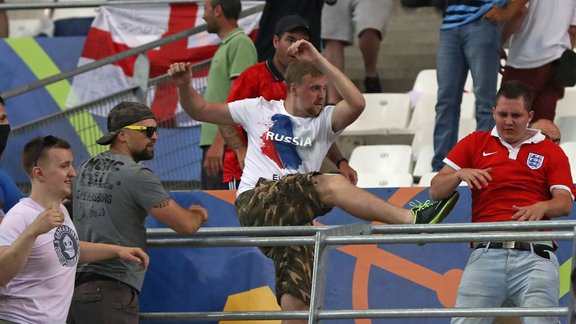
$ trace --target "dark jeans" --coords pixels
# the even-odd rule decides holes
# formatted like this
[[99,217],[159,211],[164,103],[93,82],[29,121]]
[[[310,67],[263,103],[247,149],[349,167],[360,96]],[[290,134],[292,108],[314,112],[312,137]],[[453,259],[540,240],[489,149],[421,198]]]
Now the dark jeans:
[[138,300],[138,292],[133,288],[118,281],[112,281],[98,280],[84,283],[75,287],[74,294],[67,321],[70,324],[137,324],[139,307]]

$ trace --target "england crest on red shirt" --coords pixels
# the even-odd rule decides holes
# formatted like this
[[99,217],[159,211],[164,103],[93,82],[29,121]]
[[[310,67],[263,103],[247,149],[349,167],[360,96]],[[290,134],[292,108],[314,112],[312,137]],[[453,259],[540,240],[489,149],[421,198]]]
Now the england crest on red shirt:
[[527,166],[531,169],[535,170],[538,169],[542,166],[544,158],[544,156],[537,154],[533,153],[529,153],[527,160]]

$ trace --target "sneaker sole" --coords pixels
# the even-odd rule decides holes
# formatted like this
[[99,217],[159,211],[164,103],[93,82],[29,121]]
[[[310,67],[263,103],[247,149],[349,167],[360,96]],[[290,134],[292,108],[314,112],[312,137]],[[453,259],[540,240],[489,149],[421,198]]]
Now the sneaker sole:
[[435,218],[430,221],[429,224],[436,224],[442,222],[449,214],[453,209],[459,199],[459,192],[455,191],[448,199]]

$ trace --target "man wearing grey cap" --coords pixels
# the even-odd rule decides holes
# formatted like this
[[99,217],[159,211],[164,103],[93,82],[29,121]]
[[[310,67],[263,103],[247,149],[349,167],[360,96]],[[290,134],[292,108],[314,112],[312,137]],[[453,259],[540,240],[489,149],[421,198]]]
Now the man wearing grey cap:
[[[192,205],[187,210],[171,199],[158,178],[149,168],[138,162],[154,158],[154,145],[158,137],[158,129],[156,119],[148,107],[136,102],[121,102],[110,111],[107,120],[108,133],[96,141],[100,145],[110,145],[110,149],[88,160],[81,165],[74,180],[73,193],[73,218],[80,239],[85,241],[107,243],[125,246],[146,247],[146,229],[144,225],[146,217],[150,214],[169,227],[181,234],[194,234],[208,218],[207,211],[203,207]],[[109,261],[86,264],[78,267],[75,291],[67,323],[138,323],[138,295],[142,287],[145,273],[137,267],[120,260]]]

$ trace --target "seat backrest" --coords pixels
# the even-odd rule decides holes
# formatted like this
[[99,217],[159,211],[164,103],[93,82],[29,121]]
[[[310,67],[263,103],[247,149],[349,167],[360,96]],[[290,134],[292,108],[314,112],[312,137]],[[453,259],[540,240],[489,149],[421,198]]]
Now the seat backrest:
[[359,135],[386,134],[395,129],[405,129],[408,123],[410,111],[410,98],[408,94],[402,93],[369,93],[364,95],[366,106],[363,112],[355,122],[350,125],[343,131],[342,135]]
[[423,174],[420,179],[418,185],[419,186],[429,187],[431,183],[431,181],[438,172],[428,172],[424,174]]
[[413,184],[413,176],[409,173],[384,173],[362,172],[358,172],[358,181],[357,186],[361,188],[368,188],[391,187],[411,187]]
[[421,93],[436,94],[438,89],[436,73],[436,69],[424,69],[419,72],[416,77],[412,91],[416,91]]
[[576,116],[576,90],[568,91],[567,89],[563,98],[557,101],[555,113],[555,123],[557,123],[558,119],[565,116]]
[[[570,116],[565,116],[567,115],[556,118],[555,122],[559,129],[560,129],[562,142],[576,142],[576,115]],[[576,105],[574,108],[576,111]]]
[[434,149],[433,145],[426,145],[422,147],[417,157],[416,162],[414,168],[413,175],[416,177],[422,176],[425,174],[432,172],[432,167],[431,163],[434,155]]
[[352,152],[349,163],[352,168],[359,172],[397,173],[411,173],[412,153],[412,148],[408,145],[366,145],[356,147]]
[[[435,121],[436,113],[435,107],[437,102],[437,94],[422,93],[418,98],[415,105],[412,116],[411,116],[408,127],[414,134],[417,130],[424,122]],[[462,98],[460,114],[460,120],[475,118],[475,96],[471,93],[463,93]]]
[[563,150],[567,156],[569,160],[571,171],[573,183],[576,183],[576,141],[570,141],[568,142],[564,142],[560,144],[560,146]]

